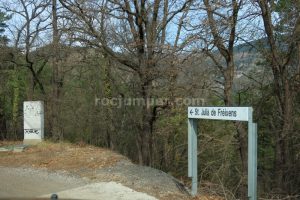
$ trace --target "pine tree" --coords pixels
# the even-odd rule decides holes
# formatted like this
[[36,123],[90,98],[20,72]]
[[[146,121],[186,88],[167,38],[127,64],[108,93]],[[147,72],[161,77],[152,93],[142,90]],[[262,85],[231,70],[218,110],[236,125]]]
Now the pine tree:
[[10,19],[10,17],[5,13],[1,11],[0,12],[0,46],[4,46],[7,45],[8,41],[9,41],[7,37],[7,36],[4,35],[5,29],[6,27],[7,29],[7,26],[6,21]]

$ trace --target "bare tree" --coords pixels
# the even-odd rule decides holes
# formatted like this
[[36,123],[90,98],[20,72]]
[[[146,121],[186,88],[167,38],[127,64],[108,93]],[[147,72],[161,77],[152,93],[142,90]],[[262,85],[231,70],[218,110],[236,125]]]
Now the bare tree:
[[60,110],[62,91],[61,92],[63,85],[63,79],[62,62],[60,62],[61,58],[60,54],[61,52],[60,50],[62,45],[60,44],[60,40],[61,34],[58,25],[59,21],[58,12],[58,5],[57,0],[52,0],[51,4],[52,4],[51,10],[52,12],[52,46],[51,50],[52,54],[52,58],[51,62],[52,68],[52,96],[50,97],[51,101],[51,115],[52,113],[51,122],[51,134],[53,138],[62,140],[61,139],[63,138],[63,133],[59,117],[61,114]]
[[[277,186],[286,193],[292,193],[293,182],[289,181],[296,175],[294,169],[295,147],[293,141],[297,140],[293,132],[294,126],[294,114],[295,96],[299,91],[299,77],[300,73],[299,62],[299,31],[300,27],[299,2],[294,5],[287,2],[285,8],[280,8],[275,10],[277,4],[264,0],[258,0],[257,3],[260,10],[267,42],[269,48],[263,49],[263,54],[273,72],[273,84],[277,107],[279,123],[276,123],[275,127],[276,131],[275,151],[275,162]],[[279,14],[279,19],[274,20],[276,14]],[[277,5],[285,1],[279,1]],[[283,29],[281,29],[283,25],[279,23],[284,23]]]
[[[200,44],[196,47],[195,51],[205,55],[208,59],[208,63],[213,67],[211,70],[216,72],[216,76],[211,78],[216,78],[216,85],[220,86],[214,91],[222,100],[226,106],[235,106],[239,104],[234,98],[235,94],[233,90],[234,80],[236,73],[235,54],[234,47],[239,40],[242,33],[241,28],[240,21],[245,18],[245,14],[243,14],[242,10],[245,3],[243,0],[221,1],[216,1],[212,2],[208,0],[204,0],[203,3],[197,3],[194,7],[194,14],[198,20],[191,21],[188,27],[191,33],[195,35],[195,43]],[[240,179],[241,179],[241,187],[238,188],[240,192],[239,196],[244,197],[246,196],[246,184],[245,179],[247,171],[247,131],[241,122],[234,122],[235,127],[237,132],[235,138],[237,141],[241,163],[242,171]]]
[[44,61],[39,66],[35,65],[34,55],[31,53],[39,47],[42,40],[42,33],[47,30],[49,24],[47,20],[51,17],[45,12],[49,5],[49,1],[45,0],[38,1],[20,0],[16,0],[8,2],[2,4],[2,6],[6,11],[14,16],[11,24],[10,25],[10,30],[13,36],[13,41],[15,49],[19,49],[24,53],[25,63],[14,63],[20,66],[28,68],[31,74],[32,78],[32,84],[31,89],[29,93],[29,99],[33,99],[34,90],[37,85],[42,93],[45,94],[45,90],[39,76],[48,60],[43,58]]
[[[92,0],[83,2],[77,1],[60,0],[61,4],[75,15],[79,20],[77,24],[77,35],[82,35],[77,39],[97,47],[104,53],[130,70],[136,78],[137,89],[136,94],[146,102],[149,98],[153,97],[153,90],[152,85],[153,81],[161,77],[160,69],[162,68],[162,60],[172,52],[171,49],[175,47],[175,52],[183,48],[177,40],[178,46],[174,46],[174,38],[168,38],[167,33],[178,16],[182,16],[182,13],[186,12],[191,1],[187,0],[182,2],[165,0],[145,1],[131,1],[111,0],[98,2]],[[137,125],[138,131],[136,138],[136,142],[140,164],[144,164],[148,165],[152,164],[153,152],[153,124],[156,118],[158,106],[151,106],[144,104],[141,109],[141,117]],[[173,26],[172,29],[176,30],[179,27]],[[179,38],[180,31],[177,34]]]
[[49,4],[47,1],[36,1],[36,2],[25,0],[18,0],[14,1],[0,3],[1,7],[7,11],[13,17],[9,24],[9,29],[12,34],[11,38],[10,38],[13,43],[14,51],[11,53],[12,57],[9,62],[13,63],[13,73],[12,71],[13,84],[12,117],[11,131],[14,135],[14,138],[17,138],[18,122],[19,115],[20,97],[20,67],[26,67],[29,71],[30,87],[27,94],[30,101],[34,98],[35,87],[36,89],[37,85],[40,91],[44,96],[46,93],[43,84],[40,78],[40,75],[44,68],[47,62],[47,57],[41,56],[35,51],[38,47],[41,47],[41,36],[48,26],[47,20],[50,16],[45,13]]

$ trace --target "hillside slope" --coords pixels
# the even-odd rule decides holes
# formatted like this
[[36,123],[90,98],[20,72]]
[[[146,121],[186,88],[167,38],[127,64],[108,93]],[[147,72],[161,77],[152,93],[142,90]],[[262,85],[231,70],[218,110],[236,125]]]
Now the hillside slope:
[[[151,195],[159,199],[192,199],[189,195],[185,187],[176,179],[168,174],[150,167],[141,166],[133,164],[129,159],[113,151],[88,145],[77,145],[66,143],[58,143],[44,142],[36,146],[31,146],[27,148],[22,152],[17,153],[12,151],[8,152],[0,152],[0,167],[7,167],[31,169],[44,169],[50,172],[62,173],[74,177],[80,177],[91,182],[117,182],[137,191]],[[19,144],[22,142],[7,143],[9,142],[0,142],[0,146],[6,146]],[[220,198],[212,197],[202,196],[193,199],[218,199]]]

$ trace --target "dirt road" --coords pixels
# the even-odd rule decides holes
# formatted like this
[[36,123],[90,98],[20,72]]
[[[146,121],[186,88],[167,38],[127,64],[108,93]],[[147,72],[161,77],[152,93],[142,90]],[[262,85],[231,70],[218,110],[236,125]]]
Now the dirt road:
[[113,182],[109,182],[91,183],[84,179],[72,177],[59,173],[49,173],[43,170],[29,169],[14,168],[0,167],[0,199],[11,199],[18,198],[22,199],[29,198],[35,198],[39,197],[48,198],[54,193],[58,194],[59,198],[68,199],[117,199],[129,200],[130,199],[142,199],[155,200],[155,198],[143,193],[137,192],[120,184]]
[[[57,193],[70,199],[69,194],[77,194],[76,199],[80,198],[91,199],[89,194],[96,196],[104,195],[102,199],[150,199],[153,197],[163,200],[184,199],[191,199],[184,185],[169,174],[154,168],[136,165],[127,158],[115,152],[105,149],[88,145],[84,146],[67,143],[60,143],[44,142],[35,146],[30,146],[21,152],[7,151],[9,152],[0,152],[0,198],[15,197],[34,197],[47,195],[49,197],[51,193]],[[21,142],[0,142],[0,147],[15,146]],[[132,194],[137,194],[137,196],[129,196]],[[138,197],[143,194],[148,196]]]

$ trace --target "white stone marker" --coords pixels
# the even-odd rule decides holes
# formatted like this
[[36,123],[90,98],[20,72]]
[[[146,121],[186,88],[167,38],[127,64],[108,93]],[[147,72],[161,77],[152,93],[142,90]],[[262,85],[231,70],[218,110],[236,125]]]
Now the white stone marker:
[[24,139],[23,143],[26,144],[36,144],[40,142],[44,139],[44,106],[42,101],[24,101],[23,107],[24,115]]

